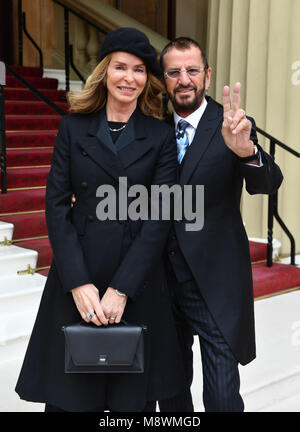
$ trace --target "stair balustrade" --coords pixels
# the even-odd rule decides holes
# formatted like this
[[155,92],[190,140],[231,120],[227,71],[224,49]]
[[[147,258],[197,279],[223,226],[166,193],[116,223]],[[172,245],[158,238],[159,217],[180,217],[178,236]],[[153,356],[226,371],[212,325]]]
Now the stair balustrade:
[[[289,239],[290,243],[290,254],[291,260],[290,264],[295,266],[295,250],[296,252],[295,240],[292,234],[286,225],[283,221],[279,214],[278,207],[278,190],[273,194],[268,194],[268,230],[267,237],[268,241],[267,248],[267,266],[271,268],[273,261],[273,232],[274,218],[278,222],[280,226]],[[288,152],[297,158],[300,158],[300,153],[299,153],[262,129],[256,126],[256,131],[265,138],[269,141],[269,153],[275,161],[275,156],[276,146],[277,146]],[[217,104],[221,107],[223,105]]]
[[29,33],[26,26],[26,13],[22,11],[22,0],[18,0],[18,45],[19,61],[19,65],[23,67],[23,32],[36,49],[38,51],[40,60],[40,67],[43,68],[43,54],[41,49]]
[[5,85],[5,75],[7,71],[12,75],[35,95],[49,106],[58,114],[62,116],[67,113],[63,110],[40,91],[26,80],[22,76],[9,66],[4,64],[3,62],[0,62],[0,141],[1,163],[1,190],[2,194],[7,193],[7,174],[6,151],[6,146],[5,123],[5,101],[4,90],[3,86]]
[[[89,25],[88,30],[88,36],[89,34],[88,42],[86,46],[86,49],[89,54],[89,58],[90,58],[88,63],[91,70],[97,65],[98,43],[97,37],[97,33],[104,35],[108,32],[104,30],[85,17],[82,16],[72,8],[66,6],[58,0],[52,0],[57,4],[61,6],[64,10],[64,36],[65,68],[66,84],[64,89],[68,92],[70,89],[70,65],[74,71],[81,81],[85,84],[85,80],[82,75],[78,70],[74,63],[73,58],[73,45],[70,45],[69,40],[70,27],[69,22],[69,17],[70,13],[77,17],[83,22]],[[95,34],[95,29],[98,32]]]
[[[291,260],[290,264],[295,266],[295,252],[296,248],[295,244],[295,240],[293,236],[283,221],[279,214],[278,207],[278,191],[274,192],[276,193],[268,195],[268,235],[267,258],[267,266],[270,267],[272,266],[273,242],[273,231],[274,217],[282,229],[289,239],[290,243],[290,254]],[[275,161],[275,155],[276,145],[280,147],[294,156],[300,159],[300,153],[299,153],[293,149],[272,136],[260,128],[257,127],[257,132],[269,140],[269,144],[270,148],[269,153]]]

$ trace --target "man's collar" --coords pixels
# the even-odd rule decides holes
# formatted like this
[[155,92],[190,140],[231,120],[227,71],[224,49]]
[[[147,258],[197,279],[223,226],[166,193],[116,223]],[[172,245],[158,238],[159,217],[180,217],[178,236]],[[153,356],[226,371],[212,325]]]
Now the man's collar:
[[179,121],[179,120],[183,119],[196,129],[197,129],[198,125],[199,122],[206,108],[208,103],[205,97],[204,100],[202,104],[192,113],[188,116],[184,118],[179,116],[175,111],[173,112],[175,127],[175,129],[177,129],[177,125]]

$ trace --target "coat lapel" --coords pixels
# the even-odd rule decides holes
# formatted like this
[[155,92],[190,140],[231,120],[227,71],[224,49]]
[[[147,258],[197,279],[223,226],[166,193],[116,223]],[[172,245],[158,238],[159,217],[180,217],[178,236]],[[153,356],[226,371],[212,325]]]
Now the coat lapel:
[[80,137],[79,144],[82,149],[102,168],[117,181],[120,176],[126,176],[126,173],[117,155],[116,149],[111,139],[108,128],[106,124],[106,118],[105,107],[101,111],[93,113],[87,132],[88,137]]
[[114,145],[117,152],[129,145],[129,144],[135,140],[134,121],[133,119],[134,115],[134,113],[130,118],[125,128],[120,135]]
[[117,180],[121,176],[127,176],[125,168],[141,158],[146,153],[151,150],[152,146],[150,142],[146,140],[147,136],[145,125],[146,120],[144,115],[137,108],[130,118],[126,127],[115,144],[112,141],[107,124],[105,108],[101,110],[93,114],[88,128],[87,137],[80,137],[79,144],[84,151],[99,165],[110,175]]
[[100,142],[106,146],[108,148],[116,155],[117,153],[116,145],[113,143],[110,132],[108,126],[106,116],[105,108],[101,110],[101,111],[97,130],[96,135]]
[[184,158],[183,163],[182,169],[180,171],[180,184],[183,185],[188,183],[194,171],[204,154],[211,141],[212,138],[218,126],[223,119],[222,110],[212,99],[208,98],[208,104],[204,113],[198,125],[193,141],[189,147]]
[[136,110],[129,120],[128,124],[119,138],[116,143],[118,154],[122,163],[125,168],[135,162],[143,156],[152,149],[152,145],[147,139],[146,123],[146,119],[139,109]]

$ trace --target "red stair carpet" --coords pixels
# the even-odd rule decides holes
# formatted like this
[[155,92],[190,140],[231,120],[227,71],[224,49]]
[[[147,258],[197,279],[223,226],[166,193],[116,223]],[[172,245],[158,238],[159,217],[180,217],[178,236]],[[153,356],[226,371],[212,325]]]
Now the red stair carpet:
[[[61,117],[20,83],[12,76],[7,73],[5,91],[6,140],[7,146],[7,179],[8,193],[0,196],[0,220],[14,224],[14,232],[13,243],[18,246],[38,251],[37,269],[42,269],[38,272],[47,276],[52,258],[52,253],[48,238],[45,217],[45,187],[50,165],[55,137]],[[39,68],[23,67],[14,66],[14,69],[62,109],[67,111],[68,107],[65,96],[65,92],[57,89],[58,83],[57,79],[42,78],[43,70]]]
[[[41,101],[29,90],[23,87],[14,77],[7,75],[7,83],[5,90],[7,161],[8,168],[7,175],[8,193],[0,196],[0,220],[14,223],[14,244],[26,248],[38,250],[38,260],[37,267],[43,269],[38,272],[47,276],[52,257],[52,253],[47,234],[45,219],[45,187],[50,165],[54,142],[60,118],[48,105]],[[300,268],[276,263],[270,268],[266,267],[267,246],[260,243],[249,242],[253,273],[254,289],[254,297],[257,298],[300,287]],[[65,97],[65,92],[57,89],[58,83],[56,79],[42,78],[43,71],[39,68],[14,66],[14,69],[29,82],[39,89],[49,98],[67,112],[68,107]]]

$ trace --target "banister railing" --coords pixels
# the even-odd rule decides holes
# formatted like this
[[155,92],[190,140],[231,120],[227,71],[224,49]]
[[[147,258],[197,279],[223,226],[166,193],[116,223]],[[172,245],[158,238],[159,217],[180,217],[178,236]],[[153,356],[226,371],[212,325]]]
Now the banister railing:
[[66,83],[65,90],[68,92],[70,89],[70,65],[74,71],[80,79],[85,83],[85,80],[78,70],[74,64],[73,57],[73,47],[69,43],[69,14],[71,13],[79,18],[97,30],[101,33],[105,35],[108,33],[104,30],[85,17],[81,16],[78,12],[68,6],[65,5],[58,0],[52,0],[57,4],[61,6],[64,10],[64,42],[65,48],[64,46],[65,54],[65,79]]
[[[278,190],[273,194],[268,194],[268,214],[267,251],[267,266],[271,268],[273,261],[273,235],[274,217],[282,229],[289,239],[290,243],[290,247],[291,265],[295,265],[295,257],[296,249],[295,240],[288,228],[283,221],[279,214],[278,207]],[[256,126],[256,131],[267,139],[269,140],[269,153],[275,161],[275,157],[276,145],[280,147],[294,156],[300,159],[300,153],[285,144],[262,129]],[[222,104],[218,103],[221,108]]]
[[40,91],[31,84],[18,73],[13,69],[10,66],[6,65],[6,68],[8,72],[12,75],[27,88],[31,91],[40,99],[53,109],[58,114],[62,116],[66,114],[64,110],[63,110],[51,100]]
[[18,0],[18,43],[19,61],[19,65],[23,67],[23,32],[36,49],[38,51],[40,60],[40,67],[43,68],[43,54],[41,49],[31,36],[28,31],[26,25],[26,14],[22,9],[22,0]]
[[[256,127],[257,132],[264,136],[264,137],[268,139],[276,145],[277,145],[295,156],[299,158],[300,158],[300,153],[296,151],[290,147],[283,143],[279,140],[275,138],[274,137],[258,127]],[[271,147],[270,149],[270,154],[271,152]]]
[[[290,264],[295,266],[295,250],[296,252],[295,240],[293,236],[283,221],[279,214],[278,207],[278,191],[274,192],[276,193],[268,195],[268,230],[267,261],[267,266],[272,267],[273,244],[273,226],[274,218],[276,219],[282,229],[289,239],[290,243],[290,252],[291,260]],[[300,159],[300,153],[283,143],[279,140],[275,138],[260,128],[256,127],[257,132],[269,140],[270,147],[269,148],[269,153],[275,161],[275,157],[276,145],[280,147],[294,156]]]
[[36,88],[9,66],[4,64],[3,62],[0,62],[0,141],[1,163],[1,190],[2,194],[7,193],[7,177],[6,154],[6,145],[5,122],[5,100],[4,89],[6,73],[6,70],[12,75],[35,95],[49,106],[58,114],[62,116],[67,113],[57,105]]

